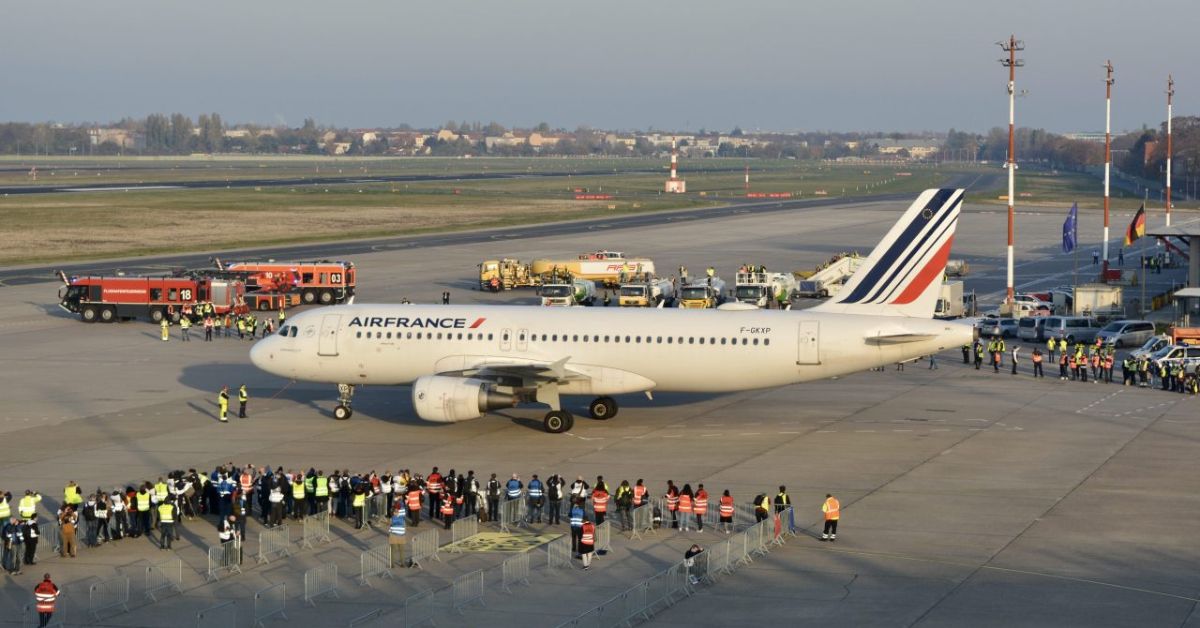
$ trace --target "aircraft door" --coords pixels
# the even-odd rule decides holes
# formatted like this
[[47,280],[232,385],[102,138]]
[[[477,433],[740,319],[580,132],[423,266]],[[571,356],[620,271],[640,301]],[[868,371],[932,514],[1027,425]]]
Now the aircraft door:
[[527,350],[528,344],[528,329],[519,329],[517,336],[517,350],[523,352]]
[[323,356],[338,356],[337,337],[341,316],[337,314],[327,314],[322,317],[322,321],[320,330],[318,348],[318,355]]
[[500,349],[503,351],[511,351],[512,347],[512,330],[507,328],[501,330],[500,337]]
[[811,365],[820,364],[819,347],[819,321],[801,321],[799,324],[798,337],[797,358],[796,363],[799,365]]

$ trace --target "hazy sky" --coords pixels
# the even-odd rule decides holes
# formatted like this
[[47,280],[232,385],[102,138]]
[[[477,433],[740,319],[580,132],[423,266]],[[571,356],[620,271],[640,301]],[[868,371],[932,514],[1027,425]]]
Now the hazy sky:
[[1111,57],[1116,69],[1113,110],[1115,131],[1159,124],[1165,117],[1166,74],[1176,76],[1176,115],[1200,113],[1200,68],[1191,36],[1200,17],[1197,0],[902,1],[612,0],[586,3],[575,0],[385,0],[207,0],[198,3],[167,0],[38,0],[7,3],[0,24],[0,121],[105,121],[157,112],[220,112],[227,122],[300,124],[305,116],[340,126],[437,125],[449,119],[531,126],[541,121],[571,129],[581,124],[604,128],[828,130],[984,130],[1007,123],[1006,76],[995,41],[1014,33],[1027,43],[1016,84],[1031,93],[1018,101],[1018,124],[1060,131],[1104,130],[1103,62]]

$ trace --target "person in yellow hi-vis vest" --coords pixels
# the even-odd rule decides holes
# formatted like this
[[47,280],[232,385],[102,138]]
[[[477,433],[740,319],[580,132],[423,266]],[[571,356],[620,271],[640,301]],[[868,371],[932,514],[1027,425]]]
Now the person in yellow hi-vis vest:
[[160,323],[161,333],[161,337],[162,341],[169,341],[169,322],[168,317],[164,316]]
[[229,402],[229,395],[228,386],[223,386],[219,394],[219,420],[222,422],[228,422],[227,418]]

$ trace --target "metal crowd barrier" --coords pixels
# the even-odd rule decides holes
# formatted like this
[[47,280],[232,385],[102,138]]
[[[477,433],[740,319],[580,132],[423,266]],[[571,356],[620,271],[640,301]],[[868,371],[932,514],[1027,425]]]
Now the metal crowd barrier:
[[462,553],[464,550],[458,543],[478,534],[478,518],[474,516],[467,516],[453,522],[451,526],[452,542],[449,550],[453,553]]
[[269,563],[270,558],[281,558],[291,556],[290,543],[290,526],[284,525],[259,532],[258,553],[256,557],[257,563]]
[[511,593],[511,588],[517,584],[529,585],[530,563],[530,556],[528,552],[522,552],[505,560],[501,565],[502,577],[502,586],[505,591]]
[[600,524],[595,526],[595,540],[594,549],[596,553],[602,555],[611,551],[611,536],[612,526],[611,521],[607,520]]
[[511,527],[521,526],[525,525],[524,519],[527,514],[526,502],[523,498],[511,499],[513,500],[502,501],[500,505],[500,531],[510,533],[512,532]]
[[236,625],[237,614],[236,607],[236,601],[228,601],[199,611],[196,616],[196,624],[197,628],[234,628]]
[[775,523],[775,518],[771,516],[752,527],[754,534],[751,535],[754,542],[753,550],[756,555],[761,556],[766,555],[769,551],[769,545],[773,536],[773,532]]
[[265,620],[277,616],[283,619],[289,620],[285,613],[286,603],[286,583],[281,582],[254,592],[254,627],[265,626]]
[[558,628],[571,627],[601,627],[634,625],[639,619],[648,621],[658,610],[664,610],[692,593],[682,561],[631,587],[622,593],[561,624]]
[[360,584],[364,586],[370,586],[369,577],[392,578],[391,565],[391,548],[385,544],[381,549],[370,549],[360,553]]
[[330,528],[330,517],[329,512],[320,512],[314,515],[304,517],[302,521],[303,525],[301,547],[307,549],[312,549],[316,543],[327,543],[331,542]]
[[182,593],[182,559],[171,559],[166,561],[151,564],[146,567],[144,581],[144,596],[154,602],[159,601],[155,594],[172,589],[177,593]]
[[35,561],[41,561],[46,555],[41,552],[48,548],[52,554],[56,555],[61,552],[61,535],[58,523],[55,519],[44,522],[38,522],[38,544],[34,555]]
[[364,521],[369,525],[382,517],[390,518],[390,513],[386,513],[386,495],[379,493],[370,496],[365,500],[364,507]]
[[94,620],[99,621],[101,612],[112,609],[119,608],[124,612],[129,612],[128,604],[129,600],[130,582],[128,577],[118,577],[91,584],[89,588],[89,613]]
[[221,572],[227,570],[231,573],[241,573],[240,560],[241,547],[236,539],[214,546],[209,546],[208,551],[208,566],[206,576],[206,581],[215,581],[219,579]]
[[477,570],[455,578],[452,585],[452,602],[455,609],[461,614],[465,606],[477,601],[482,606],[487,606],[483,599],[485,590],[484,583],[484,570]]
[[782,538],[783,534],[785,533],[795,538],[798,534],[795,522],[795,512],[793,506],[789,506],[782,512],[777,514],[779,521],[779,529],[776,535],[778,537],[776,544],[781,544],[784,542]]
[[571,567],[572,554],[571,552],[570,537],[562,536],[546,544],[547,558],[547,567],[552,568]]
[[428,559],[432,559],[440,561],[440,557],[438,556],[439,538],[437,530],[428,530],[417,534],[412,535],[407,544],[410,546],[410,558],[413,567],[420,568],[423,561]]
[[376,609],[359,616],[351,620],[348,625],[348,628],[354,628],[368,624],[382,617],[385,609]]
[[428,623],[433,625],[436,612],[434,591],[426,590],[408,597],[405,601],[405,628],[413,628]]
[[653,527],[653,506],[650,504],[644,504],[632,510],[633,526],[630,535],[630,540],[643,538],[643,533],[657,534]]
[[320,596],[330,594],[335,598],[339,598],[337,582],[337,565],[333,562],[306,570],[304,577],[304,601],[308,604],[315,606],[315,599]]
[[704,580],[710,584],[715,583],[717,574],[726,574],[731,572],[732,568],[732,564],[730,559],[732,542],[729,538],[705,549],[705,551],[700,555],[705,556],[706,563]]

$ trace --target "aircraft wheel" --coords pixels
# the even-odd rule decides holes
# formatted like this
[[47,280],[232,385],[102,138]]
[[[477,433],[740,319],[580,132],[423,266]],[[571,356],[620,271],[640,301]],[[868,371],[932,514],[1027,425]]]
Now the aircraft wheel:
[[615,400],[610,397],[604,396],[596,399],[591,402],[589,406],[589,413],[592,418],[598,420],[606,420],[611,418],[617,414],[618,406]]
[[337,405],[334,410],[334,415],[335,419],[340,420],[347,420],[352,416],[353,412],[351,408],[347,406],[343,405]]
[[544,418],[544,428],[547,433],[562,433],[570,430],[573,426],[573,417],[569,412],[561,410],[547,412]]

